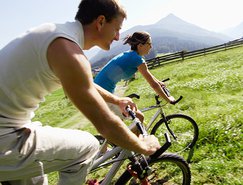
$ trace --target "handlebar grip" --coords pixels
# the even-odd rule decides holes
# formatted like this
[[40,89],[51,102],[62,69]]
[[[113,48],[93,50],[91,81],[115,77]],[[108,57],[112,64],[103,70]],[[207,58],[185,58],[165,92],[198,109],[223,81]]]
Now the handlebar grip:
[[133,98],[141,99],[140,98],[140,96],[138,94],[134,93],[131,94],[126,97]]
[[167,79],[162,80],[162,82],[165,82],[171,79],[169,78],[165,78]]
[[176,101],[170,103],[174,105],[178,103],[183,97],[184,96],[180,96]]
[[164,135],[166,140],[165,144],[153,154],[150,156],[150,159],[156,159],[157,158],[168,149],[171,145],[171,141],[168,133],[165,133]]
[[132,118],[134,120],[136,117],[135,113],[132,111],[130,107],[126,107],[126,110]]

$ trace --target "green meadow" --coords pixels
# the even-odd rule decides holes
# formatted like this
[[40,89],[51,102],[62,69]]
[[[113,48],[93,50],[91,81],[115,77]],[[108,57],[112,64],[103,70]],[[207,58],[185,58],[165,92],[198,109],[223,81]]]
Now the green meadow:
[[[192,117],[197,123],[199,127],[199,136],[190,165],[192,173],[192,184],[206,185],[219,184],[241,185],[243,182],[242,173],[243,175],[243,147],[242,136],[243,108],[243,48],[239,47],[221,52],[189,59],[182,61],[169,64],[151,70],[152,74],[161,80],[169,77],[171,80],[166,83],[172,94],[176,98],[182,95],[183,99],[176,105],[165,105],[165,111],[167,114],[178,113],[186,114]],[[62,90],[59,90],[47,97],[45,102],[41,104],[36,114],[35,120],[39,120],[44,124],[66,128],[72,128],[86,130],[94,134],[97,133],[91,123],[80,113],[77,110],[65,96]],[[154,92],[140,74],[137,74],[136,79],[129,83],[126,88],[124,95],[136,93],[142,97],[138,100],[134,100],[140,108],[154,104]],[[56,184],[57,173],[49,175],[51,185]],[[152,111],[145,114],[145,122],[151,118],[153,113]],[[123,86],[126,82],[121,82],[119,86]]]

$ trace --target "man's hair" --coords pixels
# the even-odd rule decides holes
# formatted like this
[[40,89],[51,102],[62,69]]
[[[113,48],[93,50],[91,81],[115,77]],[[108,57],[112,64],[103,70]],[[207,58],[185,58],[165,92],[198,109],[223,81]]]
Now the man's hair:
[[120,15],[124,17],[125,18],[127,17],[126,13],[123,7],[119,4],[118,0],[82,0],[79,5],[77,15],[76,13],[75,19],[81,22],[82,25],[86,25],[92,23],[98,16],[103,15],[105,16],[107,22],[111,22],[112,20]]
[[131,50],[137,51],[137,46],[140,44],[145,44],[151,36],[150,35],[148,32],[140,31],[142,32],[135,32],[131,35],[127,35],[124,40],[124,44],[123,42],[124,46],[125,44],[129,44],[131,46]]

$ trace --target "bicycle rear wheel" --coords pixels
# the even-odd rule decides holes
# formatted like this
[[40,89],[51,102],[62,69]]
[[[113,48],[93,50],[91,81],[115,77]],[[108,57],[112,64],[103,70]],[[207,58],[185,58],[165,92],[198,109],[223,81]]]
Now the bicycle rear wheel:
[[[160,185],[164,184],[169,185],[171,184],[176,185],[189,185],[191,181],[191,172],[188,163],[181,157],[175,154],[169,154],[166,153],[155,159],[147,161],[149,165],[152,169],[152,173],[148,176],[149,183],[152,185]],[[116,183],[116,185],[138,185],[140,184],[138,180],[133,178],[131,174],[126,170],[122,175],[121,175]]]
[[[168,149],[167,151],[174,153],[179,153],[187,149],[192,149],[196,143],[197,139],[198,139],[199,131],[198,127],[195,121],[190,117],[186,115],[182,114],[173,114],[166,116],[166,118],[169,129],[173,132],[176,137],[176,138],[171,137],[172,144]],[[164,138],[164,134],[166,130],[166,126],[161,124],[165,124],[165,120],[164,119],[160,119],[155,125],[152,129],[151,134],[155,135],[161,141],[161,143]]]

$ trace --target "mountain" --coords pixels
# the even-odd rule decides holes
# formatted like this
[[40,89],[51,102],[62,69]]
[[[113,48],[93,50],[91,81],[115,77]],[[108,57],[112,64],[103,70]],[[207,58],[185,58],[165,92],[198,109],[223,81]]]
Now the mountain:
[[168,53],[180,51],[185,50],[190,51],[224,43],[230,40],[229,37],[220,33],[212,32],[187,22],[183,20],[172,14],[170,14],[164,18],[163,18],[154,24],[148,25],[139,25],[132,28],[122,33],[121,32],[120,40],[112,43],[110,51],[103,51],[98,52],[98,54],[91,58],[92,67],[94,68],[102,66],[108,62],[111,58],[120,53],[126,50],[130,49],[129,45],[123,45],[123,39],[129,34],[131,34],[136,31],[146,31],[150,33],[152,38],[153,43],[153,47],[149,55],[144,57],[147,59],[153,58],[159,53]]
[[242,38],[243,36],[243,22],[241,22],[238,26],[232,27],[226,30],[225,30],[221,32],[233,38],[234,39]]

